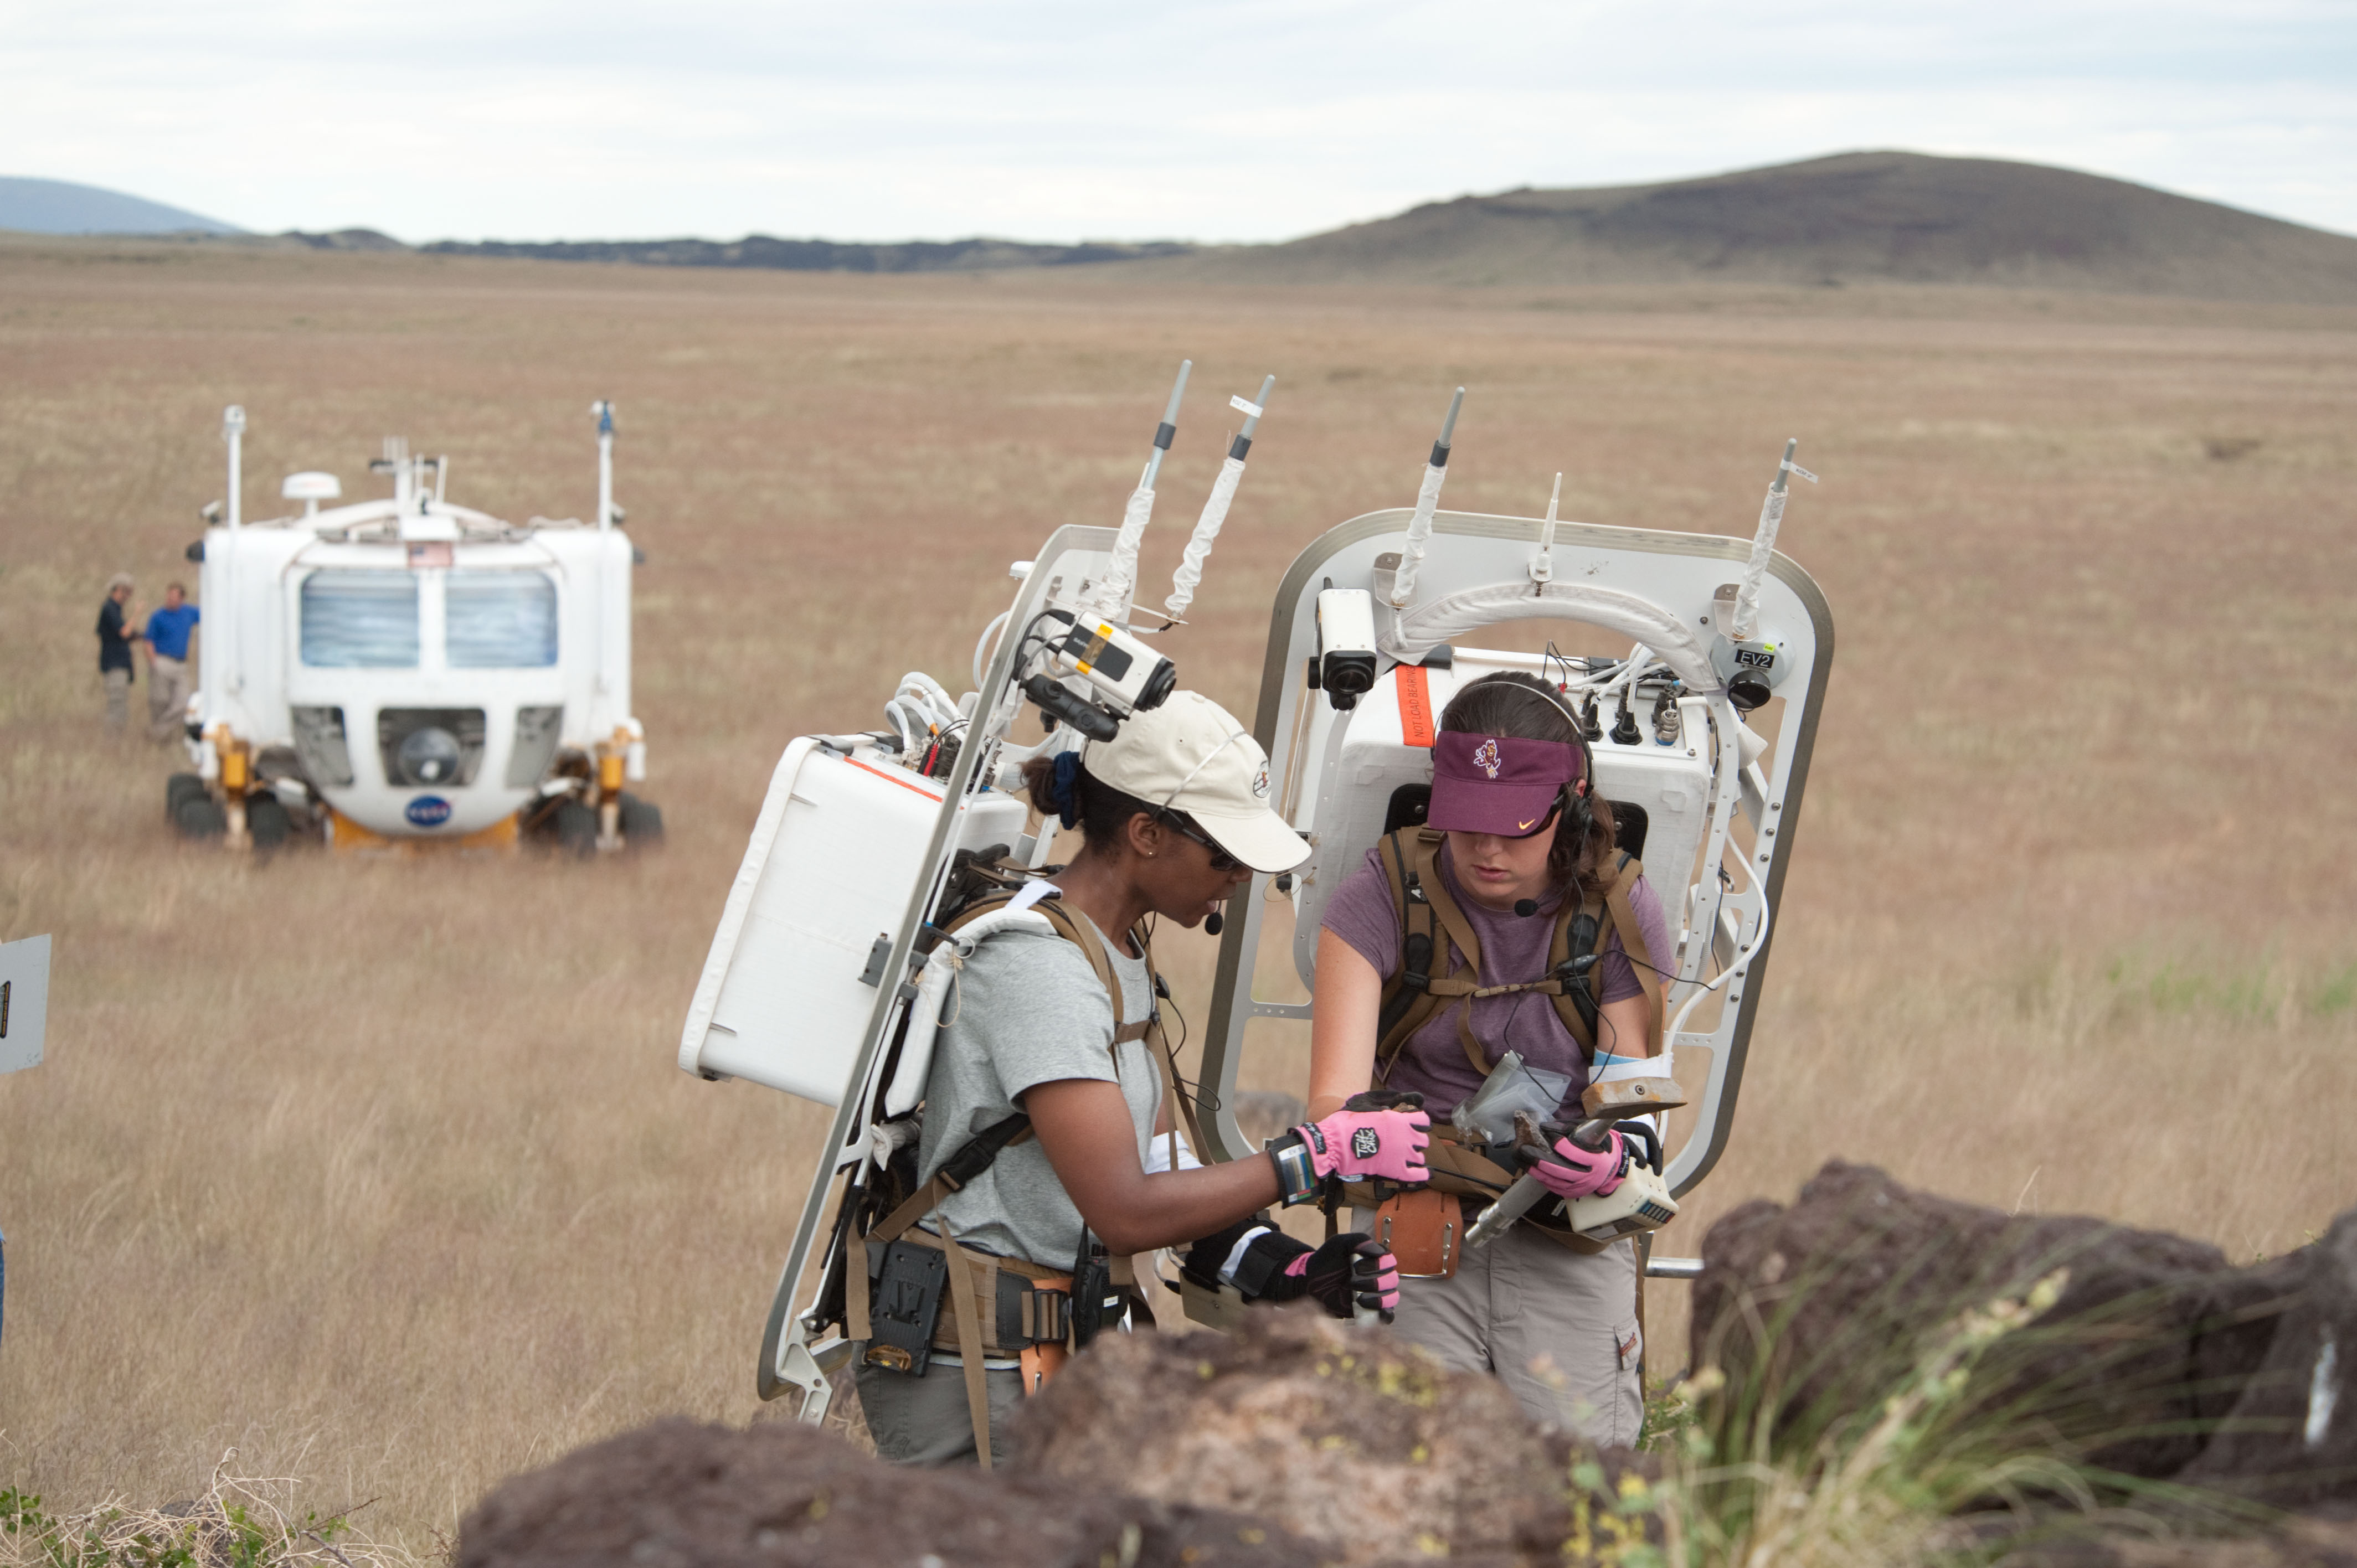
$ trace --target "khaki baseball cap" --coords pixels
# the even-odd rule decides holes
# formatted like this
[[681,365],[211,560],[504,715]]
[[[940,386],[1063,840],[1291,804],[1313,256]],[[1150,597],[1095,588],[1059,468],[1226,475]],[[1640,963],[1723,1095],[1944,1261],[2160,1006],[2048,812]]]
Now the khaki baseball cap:
[[1270,807],[1271,779],[1267,757],[1247,728],[1210,698],[1193,691],[1178,691],[1152,710],[1131,714],[1111,741],[1088,743],[1081,759],[1089,775],[1150,805],[1185,813],[1224,850],[1254,871],[1274,874],[1296,867],[1309,856],[1309,845]]

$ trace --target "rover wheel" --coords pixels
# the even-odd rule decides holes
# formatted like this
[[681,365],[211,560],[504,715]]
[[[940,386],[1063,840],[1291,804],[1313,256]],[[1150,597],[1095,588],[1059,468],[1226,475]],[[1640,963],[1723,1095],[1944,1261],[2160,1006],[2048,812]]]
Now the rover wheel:
[[554,817],[554,834],[560,852],[581,857],[594,855],[598,831],[598,816],[596,811],[577,800],[567,800],[558,806]]
[[633,850],[657,847],[662,843],[664,831],[662,816],[659,807],[625,791],[619,795],[619,831],[627,847]]
[[259,850],[274,849],[286,843],[291,834],[291,818],[286,807],[274,794],[264,793],[249,797],[246,802],[247,827],[253,847]]
[[179,808],[185,800],[204,797],[208,792],[204,780],[195,773],[175,773],[167,780],[167,820],[177,822]]
[[199,795],[180,800],[174,812],[174,822],[182,837],[192,839],[209,839],[221,837],[226,833],[228,822],[225,805],[208,795]]

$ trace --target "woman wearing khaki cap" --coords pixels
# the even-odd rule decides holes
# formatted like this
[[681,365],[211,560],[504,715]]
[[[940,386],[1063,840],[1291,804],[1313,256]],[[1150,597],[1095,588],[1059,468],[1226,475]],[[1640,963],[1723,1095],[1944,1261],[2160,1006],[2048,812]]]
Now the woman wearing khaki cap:
[[[1159,1030],[1147,918],[1196,928],[1253,875],[1297,865],[1308,847],[1269,806],[1267,759],[1246,730],[1208,697],[1179,691],[1157,708],[1126,718],[1113,739],[1026,765],[1033,804],[1085,837],[1071,864],[996,904],[1003,910],[1035,909],[1046,922],[1004,923],[965,955],[927,1081],[915,1193],[864,1235],[868,1277],[847,1282],[862,1408],[883,1456],[908,1463],[990,1462],[1005,1416],[1056,1369],[1070,1346],[1124,1317],[1128,1257],[1164,1247],[1184,1248],[1189,1275],[1263,1301],[1311,1296],[1339,1316],[1397,1302],[1391,1258],[1362,1235],[1344,1235],[1314,1251],[1272,1227],[1261,1210],[1313,1197],[1332,1175],[1421,1182],[1427,1119],[1413,1107],[1355,1105],[1289,1131],[1262,1157],[1200,1167],[1174,1129],[1173,1070]],[[893,1333],[909,1322],[941,1325],[930,1338]]]

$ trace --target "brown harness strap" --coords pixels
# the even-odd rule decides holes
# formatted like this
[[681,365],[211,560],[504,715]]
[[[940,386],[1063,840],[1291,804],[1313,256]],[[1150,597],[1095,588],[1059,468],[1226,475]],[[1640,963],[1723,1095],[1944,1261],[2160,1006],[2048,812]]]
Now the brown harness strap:
[[[1622,923],[1609,898],[1564,905],[1555,917],[1546,975],[1537,981],[1482,985],[1480,943],[1465,914],[1448,890],[1437,859],[1446,835],[1427,829],[1417,832],[1412,860],[1397,832],[1390,836],[1381,855],[1402,926],[1402,967],[1386,985],[1387,1004],[1405,982],[1407,940],[1421,926],[1432,948],[1423,991],[1378,1041],[1375,1080],[1382,1083],[1407,1042],[1439,1009],[1463,1004],[1458,1017],[1458,1040],[1469,1066],[1485,1078],[1494,1066],[1473,1033],[1472,1003],[1479,998],[1530,993],[1547,995],[1585,1058],[1592,1061],[1597,1048],[1594,1033],[1556,971],[1570,956],[1570,932],[1581,914],[1610,918],[1615,926]],[[1609,886],[1626,907],[1625,887],[1632,874],[1641,875],[1641,865],[1623,855]],[[1592,950],[1600,959],[1607,933],[1606,918],[1598,918]],[[1641,932],[1632,946],[1624,930],[1623,948],[1651,963]]]
[[[944,1247],[950,1255],[949,1283],[959,1336],[961,1359],[979,1464],[985,1472],[992,1468],[989,1412],[982,1331],[974,1274],[966,1262],[971,1255],[959,1246],[944,1218],[937,1210],[934,1216]],[[996,1301],[995,1272],[992,1276],[994,1309]]]

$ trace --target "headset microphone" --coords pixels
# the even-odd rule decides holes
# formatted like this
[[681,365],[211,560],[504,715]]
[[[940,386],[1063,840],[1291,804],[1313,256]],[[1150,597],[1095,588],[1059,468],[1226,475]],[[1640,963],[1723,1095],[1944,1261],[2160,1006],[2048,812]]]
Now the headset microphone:
[[1203,923],[1203,929],[1207,934],[1216,937],[1221,934],[1224,927],[1223,914],[1219,910],[1214,908],[1206,918]]
[[1538,905],[1536,900],[1527,897],[1516,901],[1512,908],[1516,916],[1525,918],[1533,916],[1537,912]]

